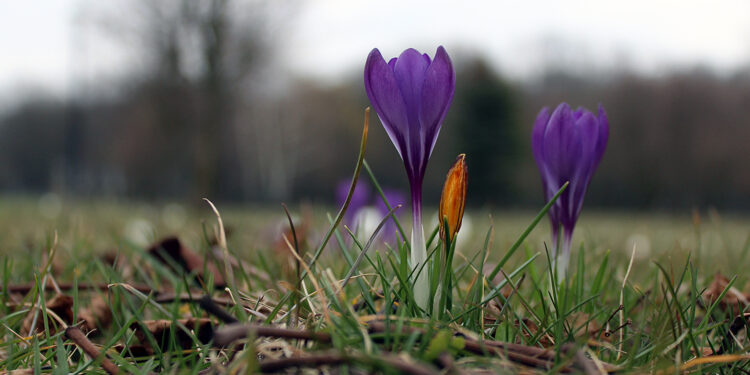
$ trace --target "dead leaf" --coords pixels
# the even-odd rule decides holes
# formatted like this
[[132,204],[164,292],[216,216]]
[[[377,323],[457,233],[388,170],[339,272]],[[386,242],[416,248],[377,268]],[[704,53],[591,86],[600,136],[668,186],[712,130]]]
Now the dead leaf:
[[34,370],[32,369],[15,369],[17,370],[5,371],[0,372],[0,375],[30,375],[34,374]]
[[[73,317],[73,312],[72,308],[73,304],[73,298],[66,295],[58,294],[47,301],[46,306],[49,311],[51,311],[61,319],[65,324],[72,325]],[[25,317],[21,331],[22,335],[30,335],[31,327],[35,315],[39,314],[35,328],[36,333],[43,332],[45,328],[43,321],[42,312],[35,308],[33,308]],[[54,334],[59,328],[59,322],[50,315],[48,320],[50,331],[49,335]]]
[[[733,315],[739,315],[748,304],[748,297],[739,290],[732,286],[727,292],[719,303],[718,307],[724,311],[728,311]],[[721,294],[726,288],[729,283],[729,279],[725,276],[718,272],[714,276],[713,280],[709,287],[705,290],[702,296],[709,306],[716,302]]]
[[[153,245],[148,249],[148,253],[172,269],[173,263],[178,265],[183,269],[179,270],[173,270],[177,272],[187,272],[196,274],[204,281],[204,258],[199,255],[182,244],[178,238],[174,237],[168,237]],[[226,284],[221,274],[213,261],[209,260],[205,265],[205,269],[213,275],[214,287],[224,287]],[[165,256],[171,258],[166,260]]]
[[612,340],[612,336],[606,336],[600,324],[591,318],[590,315],[583,312],[577,312],[570,315],[566,320],[568,321],[569,325],[574,331],[575,337],[585,337],[597,340],[601,340],[609,342]]
[[715,352],[712,348],[708,347],[700,347],[700,355],[698,355],[695,349],[691,347],[690,352],[695,356],[705,357],[710,356],[715,354]]
[[92,298],[87,307],[86,307],[80,311],[79,316],[85,323],[84,326],[85,327],[84,331],[92,331],[98,328],[100,331],[108,327],[112,321],[112,312],[104,298],[100,294],[96,294]]
[[[523,325],[527,328],[522,328],[520,323],[517,319],[514,324],[519,328],[523,335],[528,340],[537,335],[539,328],[537,324],[533,320],[526,318],[522,318]],[[546,348],[554,346],[554,340],[549,334],[545,334],[539,338],[538,343],[542,345],[545,349]],[[520,338],[515,342],[520,344],[523,343]]]

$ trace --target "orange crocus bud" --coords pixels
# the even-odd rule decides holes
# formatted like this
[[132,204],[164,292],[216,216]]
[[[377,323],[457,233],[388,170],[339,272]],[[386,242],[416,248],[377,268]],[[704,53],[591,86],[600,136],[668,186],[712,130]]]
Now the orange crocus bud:
[[448,240],[453,240],[460,228],[465,206],[465,202],[467,189],[468,173],[465,161],[465,154],[460,154],[448,173],[446,179],[443,189],[439,207],[440,233],[441,239],[446,240],[445,225],[445,221],[447,221],[450,233],[449,234]]

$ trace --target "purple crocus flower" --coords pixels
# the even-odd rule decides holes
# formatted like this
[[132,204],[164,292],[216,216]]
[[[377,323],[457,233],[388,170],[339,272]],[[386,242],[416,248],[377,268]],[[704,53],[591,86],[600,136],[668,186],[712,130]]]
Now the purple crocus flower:
[[[358,181],[354,191],[348,208],[344,218],[344,222],[351,230],[356,231],[357,222],[356,221],[358,212],[370,203],[371,195],[370,187],[364,181]],[[343,205],[347,197],[351,182],[348,178],[340,181],[336,189],[336,201],[339,206]]]
[[551,208],[548,213],[552,227],[552,233],[555,249],[558,249],[559,227],[563,229],[563,240],[560,254],[556,256],[558,275],[563,276],[568,264],[572,237],[575,225],[581,211],[586,191],[594,173],[604,154],[609,134],[609,124],[604,108],[599,104],[598,115],[580,107],[574,112],[567,103],[562,103],[550,114],[548,108],[543,108],[537,116],[532,133],[532,148],[537,165],[541,175],[545,200],[549,201],[566,181],[571,183]]
[[[427,164],[455,91],[455,72],[450,59],[444,48],[439,46],[433,59],[411,48],[403,51],[399,57],[386,62],[377,48],[373,49],[367,59],[364,71],[364,81],[366,92],[386,131],[402,158],[410,184],[412,204],[412,217],[411,266],[416,269],[427,260],[421,209],[422,185]],[[424,268],[415,281],[415,294],[417,302],[424,309],[427,305],[428,280]]]

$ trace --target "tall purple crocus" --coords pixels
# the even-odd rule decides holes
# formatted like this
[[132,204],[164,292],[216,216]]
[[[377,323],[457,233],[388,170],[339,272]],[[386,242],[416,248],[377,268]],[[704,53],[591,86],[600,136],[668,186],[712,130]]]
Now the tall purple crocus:
[[[399,57],[386,62],[377,48],[373,49],[367,59],[364,72],[364,80],[366,92],[386,131],[402,158],[410,184],[412,204],[411,268],[420,268],[427,256],[422,221],[422,184],[427,164],[455,91],[455,72],[450,59],[444,48],[439,46],[433,59],[411,48],[403,51]],[[415,294],[417,302],[424,309],[427,305],[428,281],[425,268],[415,280]]]
[[545,200],[549,202],[566,181],[571,183],[550,209],[548,213],[552,227],[552,233],[555,249],[558,249],[559,227],[563,229],[563,241],[560,247],[561,253],[556,255],[558,275],[563,276],[568,267],[572,237],[575,225],[581,211],[586,191],[594,173],[604,154],[609,134],[609,124],[604,108],[599,104],[598,115],[580,107],[574,112],[567,103],[562,103],[550,114],[548,108],[542,109],[538,115],[532,133],[532,148],[537,165],[541,175]]

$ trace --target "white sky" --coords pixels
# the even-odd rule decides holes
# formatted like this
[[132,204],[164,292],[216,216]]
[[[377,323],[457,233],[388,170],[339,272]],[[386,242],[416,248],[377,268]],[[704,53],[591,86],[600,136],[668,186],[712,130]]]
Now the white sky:
[[[702,0],[662,1],[650,0],[608,1],[503,0],[489,1],[457,0],[391,0],[369,1],[343,0],[300,0],[289,24],[278,40],[280,62],[290,74],[309,75],[323,79],[334,79],[343,73],[360,70],[370,49],[377,46],[386,57],[397,55],[403,49],[412,46],[431,54],[440,43],[451,53],[474,51],[483,54],[505,73],[522,79],[541,69],[543,60],[560,59],[566,65],[587,64],[598,67],[625,65],[647,72],[658,72],[671,67],[704,64],[721,70],[750,65],[750,0]],[[26,0],[22,1],[0,1],[0,100],[12,97],[16,89],[31,87],[50,90],[64,95],[79,76],[91,80],[100,75],[114,75],[125,71],[139,58],[125,48],[106,43],[107,39],[89,35],[94,27],[81,26],[76,20],[86,19],[88,6],[95,0]],[[80,40],[86,40],[84,51],[80,51]]]

